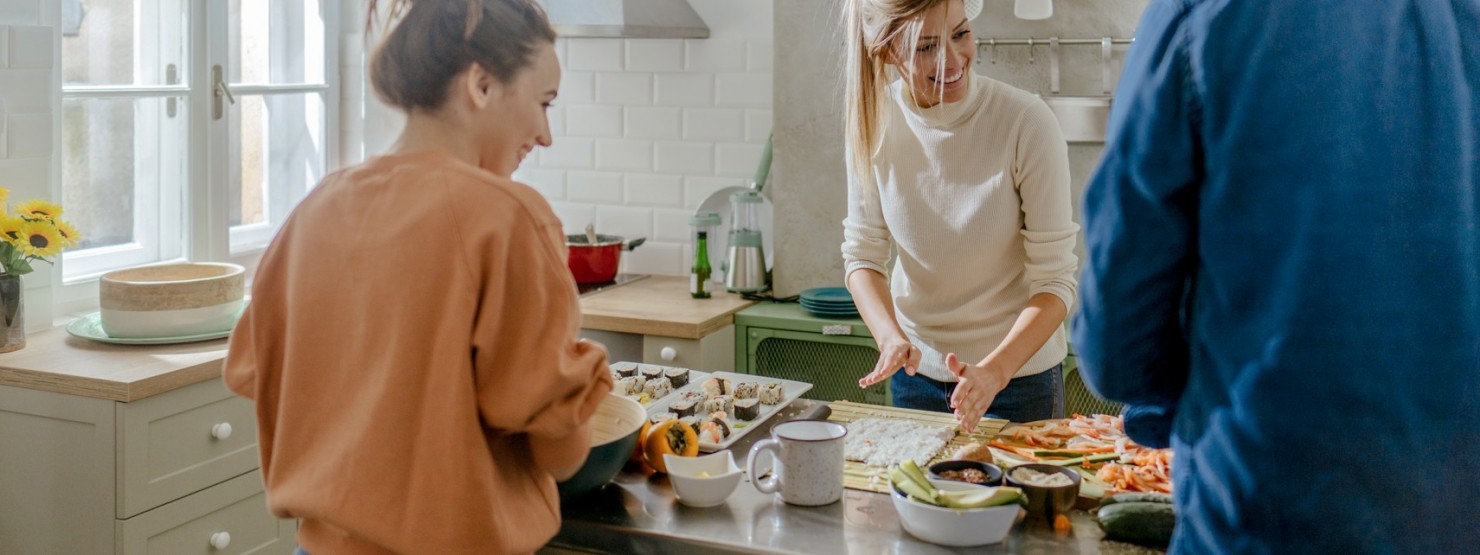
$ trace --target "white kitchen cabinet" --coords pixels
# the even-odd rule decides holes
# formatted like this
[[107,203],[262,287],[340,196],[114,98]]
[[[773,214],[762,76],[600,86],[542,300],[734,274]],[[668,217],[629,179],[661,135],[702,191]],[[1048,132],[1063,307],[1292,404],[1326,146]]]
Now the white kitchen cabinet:
[[585,329],[581,329],[581,337],[600,343],[607,348],[610,361],[630,361],[669,366],[685,367],[708,372],[719,371],[733,371],[735,367],[733,325],[729,325],[698,339]]

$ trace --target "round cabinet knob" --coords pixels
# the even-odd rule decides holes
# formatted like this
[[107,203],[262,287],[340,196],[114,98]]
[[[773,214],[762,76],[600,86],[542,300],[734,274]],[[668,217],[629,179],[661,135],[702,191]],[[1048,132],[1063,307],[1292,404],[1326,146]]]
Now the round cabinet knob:
[[663,347],[660,351],[660,356],[662,360],[667,361],[672,361],[676,359],[678,352],[672,347]]
[[232,435],[233,429],[229,422],[223,422],[214,425],[211,429],[211,436],[218,440],[223,440],[227,439]]
[[223,531],[211,534],[210,541],[210,545],[217,550],[224,550],[230,545],[231,539],[229,532]]

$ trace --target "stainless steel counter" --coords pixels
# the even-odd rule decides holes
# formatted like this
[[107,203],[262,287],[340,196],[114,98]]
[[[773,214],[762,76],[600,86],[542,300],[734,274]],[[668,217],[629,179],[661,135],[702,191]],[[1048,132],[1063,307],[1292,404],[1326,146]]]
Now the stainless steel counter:
[[[760,494],[746,476],[724,505],[699,510],[676,502],[669,480],[661,474],[647,475],[625,470],[610,485],[562,506],[564,522],[551,547],[606,553],[686,553],[927,554],[964,553],[1111,554],[1157,553],[1161,552],[1118,542],[1102,541],[1102,532],[1087,512],[1071,512],[1072,531],[1062,538],[1044,526],[1021,521],[1003,543],[973,548],[949,548],[919,541],[902,529],[890,499],[883,494],[846,489],[842,501],[823,507],[789,506],[772,495]],[[826,404],[800,399],[742,439],[732,448],[737,464],[743,468],[751,445],[768,435],[770,427],[781,421],[817,415]]]

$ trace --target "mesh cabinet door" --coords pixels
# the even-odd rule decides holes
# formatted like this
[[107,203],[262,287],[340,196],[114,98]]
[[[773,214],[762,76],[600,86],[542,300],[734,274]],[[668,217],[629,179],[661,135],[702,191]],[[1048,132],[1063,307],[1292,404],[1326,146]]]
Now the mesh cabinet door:
[[857,384],[858,380],[872,370],[877,361],[879,354],[872,339],[865,337],[836,336],[781,330],[752,329],[748,337],[747,354],[752,364],[751,372],[757,375],[813,383],[814,387],[804,397],[810,399],[826,401],[844,400],[887,406],[889,397],[886,384],[862,390]]

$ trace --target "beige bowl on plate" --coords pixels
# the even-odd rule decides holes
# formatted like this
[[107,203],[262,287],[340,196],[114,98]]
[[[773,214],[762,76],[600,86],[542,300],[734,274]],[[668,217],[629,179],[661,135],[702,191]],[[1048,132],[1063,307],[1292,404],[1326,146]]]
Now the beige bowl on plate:
[[116,270],[103,275],[100,281],[100,318],[103,329],[109,336],[123,338],[151,338],[188,336],[229,331],[235,325],[244,301],[245,287],[245,270],[242,266],[228,263],[181,263]]

